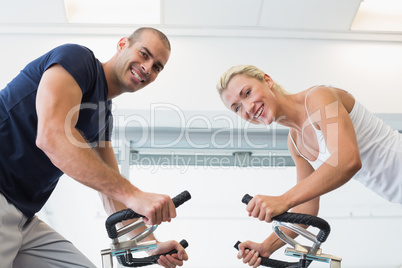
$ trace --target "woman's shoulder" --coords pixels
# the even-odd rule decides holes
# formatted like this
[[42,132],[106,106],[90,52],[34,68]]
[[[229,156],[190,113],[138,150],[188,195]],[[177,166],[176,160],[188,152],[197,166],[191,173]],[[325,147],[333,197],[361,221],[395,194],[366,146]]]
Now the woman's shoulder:
[[321,85],[317,86],[313,86],[306,90],[305,103],[306,109],[311,110],[315,110],[323,108],[328,107],[328,105],[334,105],[336,104],[344,106],[348,112],[353,108],[355,101],[354,97],[347,91],[340,88],[329,85]]
[[306,97],[314,95],[315,96],[333,96],[344,95],[348,95],[352,97],[352,95],[347,91],[338,87],[330,85],[316,85],[310,87],[304,91],[306,93]]
[[315,96],[315,97],[323,95],[331,95],[335,93],[339,89],[333,86],[329,85],[316,85],[309,87],[306,91],[305,89],[306,95],[306,97]]

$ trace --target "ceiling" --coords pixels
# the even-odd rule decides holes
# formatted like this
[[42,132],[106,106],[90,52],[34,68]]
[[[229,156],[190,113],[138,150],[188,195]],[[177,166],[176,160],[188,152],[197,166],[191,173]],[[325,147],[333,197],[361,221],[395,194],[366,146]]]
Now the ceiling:
[[[154,25],[157,27],[175,29],[182,35],[198,33],[204,34],[209,31],[231,31],[231,34],[256,31],[293,31],[350,32],[350,28],[360,4],[361,0],[218,0],[161,0],[161,24]],[[78,28],[100,26],[98,25],[73,25],[67,23],[63,0],[18,0],[10,1],[0,0],[1,5],[0,14],[0,32],[22,31],[26,29],[41,31],[57,26],[59,30],[67,27]],[[119,12],[124,6],[116,4],[116,9],[109,12]],[[115,25],[101,25],[104,26],[117,26]]]

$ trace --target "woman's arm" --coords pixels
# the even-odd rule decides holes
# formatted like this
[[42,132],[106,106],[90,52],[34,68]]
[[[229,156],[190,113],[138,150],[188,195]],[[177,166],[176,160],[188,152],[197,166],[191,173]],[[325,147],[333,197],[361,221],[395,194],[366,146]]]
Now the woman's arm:
[[[251,266],[256,267],[259,265],[258,257],[268,257],[286,244],[274,233],[273,233],[265,239],[262,243],[257,243],[250,241],[246,241],[240,244],[239,245],[239,250],[238,259],[242,258],[243,262],[247,263]],[[308,177],[314,170],[308,162],[302,157],[299,154],[296,150],[289,136],[288,139],[288,147],[293,160],[294,160],[296,166],[297,182],[298,183]],[[264,213],[264,209],[277,200],[277,197],[258,195],[251,200],[255,203],[253,210],[248,210],[251,216],[255,213],[254,215],[257,215],[257,211],[262,210],[262,216]],[[318,215],[319,205],[319,198],[316,198],[291,209],[291,212],[308,214],[316,216]],[[292,238],[296,238],[297,234],[286,228],[281,228],[283,232]],[[265,218],[260,218],[260,220],[265,220]],[[308,226],[302,226],[306,228]],[[247,248],[251,250],[246,250]]]
[[322,131],[328,149],[331,155],[318,169],[282,196],[289,208],[297,206],[331,191],[341,186],[351,179],[362,166],[354,127],[347,111],[340,98],[336,93],[334,89],[324,87],[313,91],[308,98],[307,107],[310,115],[314,114],[313,120],[316,125]]
[[[362,165],[354,128],[348,113],[341,100],[333,89],[325,88],[315,90],[309,95],[307,108],[311,116],[312,114],[314,124],[322,131],[329,151],[331,155],[320,167],[298,183],[288,191],[282,195],[277,197],[272,197],[269,203],[259,214],[254,211],[255,202],[250,202],[248,206],[248,210],[253,212],[252,215],[266,221],[270,222],[274,216],[281,214],[304,203],[317,198],[343,185],[352,178]],[[299,141],[298,147],[301,146]]]

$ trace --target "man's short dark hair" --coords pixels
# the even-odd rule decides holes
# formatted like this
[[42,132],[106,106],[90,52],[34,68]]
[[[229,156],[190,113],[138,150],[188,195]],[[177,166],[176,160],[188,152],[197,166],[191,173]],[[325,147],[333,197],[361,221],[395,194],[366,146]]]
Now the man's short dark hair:
[[157,35],[160,40],[170,52],[171,50],[171,46],[169,41],[166,35],[160,31],[154,28],[148,27],[141,27],[135,31],[128,37],[130,44],[130,46],[137,41],[141,39],[142,33],[148,31],[152,32]]

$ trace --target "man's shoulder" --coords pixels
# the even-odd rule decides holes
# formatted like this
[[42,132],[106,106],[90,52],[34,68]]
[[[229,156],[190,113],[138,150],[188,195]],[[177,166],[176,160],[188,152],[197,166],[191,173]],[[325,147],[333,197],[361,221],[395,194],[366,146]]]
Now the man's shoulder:
[[90,75],[98,69],[99,62],[96,58],[91,50],[84,46],[76,44],[64,44],[57,47],[50,51],[48,59],[49,59],[48,63],[52,64],[57,63],[59,64],[74,76],[74,77],[87,75],[92,76]]
[[77,44],[68,43],[66,44],[60,45],[54,48],[51,52],[54,53],[64,53],[69,55],[72,56],[76,55],[77,56],[85,56],[94,57],[94,55],[92,51],[88,48],[84,46]]

